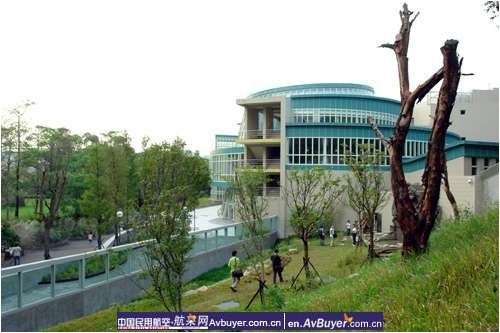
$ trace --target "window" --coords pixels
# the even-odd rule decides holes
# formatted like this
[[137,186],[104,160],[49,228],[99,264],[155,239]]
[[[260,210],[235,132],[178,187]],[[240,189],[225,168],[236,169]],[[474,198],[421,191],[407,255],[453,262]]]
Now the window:
[[463,115],[465,115],[466,111],[467,110],[463,109],[461,111],[460,109],[460,114]]
[[477,159],[474,157],[472,157],[471,162],[472,167],[471,168],[471,175],[476,175],[477,173]]
[[484,168],[483,168],[484,170],[488,169],[489,165],[489,160],[490,159],[486,158],[484,160]]

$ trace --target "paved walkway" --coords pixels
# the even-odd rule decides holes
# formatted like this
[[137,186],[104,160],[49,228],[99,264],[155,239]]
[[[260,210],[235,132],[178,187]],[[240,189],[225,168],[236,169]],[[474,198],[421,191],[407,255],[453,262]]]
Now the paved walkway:
[[[52,258],[56,258],[80,253],[85,252],[92,251],[97,249],[97,241],[95,238],[91,244],[88,240],[72,240],[68,242],[68,244],[50,249],[50,254]],[[21,259],[21,264],[22,264],[44,260],[44,253],[43,249],[38,249],[36,250],[25,250],[24,255]],[[2,261],[1,267],[8,267],[13,265],[13,259],[6,262]],[[103,242],[107,239],[113,235],[111,234],[103,236]]]

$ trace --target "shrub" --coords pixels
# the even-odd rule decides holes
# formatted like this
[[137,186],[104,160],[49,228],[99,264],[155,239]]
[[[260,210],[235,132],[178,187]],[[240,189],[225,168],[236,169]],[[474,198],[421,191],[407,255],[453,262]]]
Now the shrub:
[[[88,258],[85,263],[85,278],[89,278],[95,276],[105,273],[105,265],[104,256],[93,256],[95,257]],[[56,282],[64,282],[78,280],[79,278],[79,268],[74,265],[67,267],[63,270],[56,272]],[[111,252],[110,263],[110,271],[125,263],[128,258],[128,251],[121,251],[119,252]],[[48,274],[43,276],[39,283],[40,284],[45,284],[50,283],[50,275]]]
[[1,239],[2,237],[1,243],[2,247],[10,247],[20,242],[20,238],[19,237],[11,227],[9,224],[3,224],[1,228]]

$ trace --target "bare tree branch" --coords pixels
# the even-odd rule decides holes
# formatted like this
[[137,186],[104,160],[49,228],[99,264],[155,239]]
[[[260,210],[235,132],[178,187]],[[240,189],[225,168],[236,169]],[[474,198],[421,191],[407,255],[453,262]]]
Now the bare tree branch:
[[377,47],[384,48],[388,48],[394,50],[395,45],[390,43],[384,43],[380,45]]
[[381,141],[390,153],[391,147],[391,140],[386,138],[385,137],[381,131],[379,129],[374,120],[370,115],[368,118],[368,121],[374,131],[376,135]]

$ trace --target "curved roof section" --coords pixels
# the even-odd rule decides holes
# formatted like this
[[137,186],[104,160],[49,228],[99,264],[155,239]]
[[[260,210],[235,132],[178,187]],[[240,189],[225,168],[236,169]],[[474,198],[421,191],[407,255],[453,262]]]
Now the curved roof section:
[[312,84],[294,85],[269,89],[257,92],[249,95],[249,98],[260,97],[287,96],[285,97],[298,96],[308,96],[322,94],[322,95],[329,94],[356,95],[361,95],[374,96],[374,89],[370,86],[361,84],[345,83],[316,83]]

